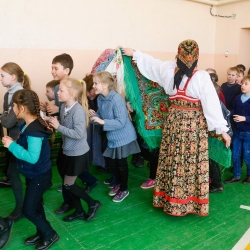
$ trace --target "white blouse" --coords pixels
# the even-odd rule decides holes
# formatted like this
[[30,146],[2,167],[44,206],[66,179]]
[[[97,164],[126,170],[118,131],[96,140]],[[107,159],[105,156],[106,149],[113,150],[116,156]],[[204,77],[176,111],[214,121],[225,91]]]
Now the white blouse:
[[[192,97],[200,100],[203,110],[208,126],[208,131],[213,131],[215,130],[217,134],[221,134],[223,131],[227,132],[228,130],[227,123],[223,116],[219,99],[210,77],[206,71],[200,70],[194,74],[189,83],[186,90],[186,94]],[[133,58],[137,63],[138,68],[143,76],[157,83],[162,86],[167,94],[172,95],[176,94],[177,88],[173,89],[174,81],[174,70],[176,66],[176,63],[172,61],[168,61],[164,62],[149,55],[143,53],[139,51],[133,53]],[[179,88],[183,89],[188,77],[184,75],[181,83]]]

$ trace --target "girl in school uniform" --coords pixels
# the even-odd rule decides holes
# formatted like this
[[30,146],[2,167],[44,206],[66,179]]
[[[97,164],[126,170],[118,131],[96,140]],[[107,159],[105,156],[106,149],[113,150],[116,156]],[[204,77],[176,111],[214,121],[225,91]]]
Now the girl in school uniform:
[[108,145],[103,155],[107,160],[107,164],[114,174],[116,179],[116,184],[109,193],[110,196],[114,196],[113,201],[116,202],[121,202],[129,195],[128,186],[128,170],[127,157],[132,154],[139,153],[140,149],[136,139],[136,133],[131,121],[130,121],[125,101],[120,94],[117,93],[114,89],[114,80],[112,76],[109,72],[104,71],[94,74],[94,83],[93,87],[95,90],[95,94],[99,94],[97,101],[98,103],[98,111],[95,113],[94,111],[90,111],[91,121],[95,124],[103,125],[103,130],[107,132]]
[[[69,222],[78,219],[92,220],[95,216],[97,211],[101,206],[100,202],[93,199],[79,186],[75,182],[78,175],[79,175],[84,171],[88,171],[90,163],[89,156],[89,147],[87,141],[87,127],[89,119],[87,114],[88,110],[88,104],[86,94],[86,85],[84,81],[80,81],[72,78],[70,78],[61,81],[59,86],[58,97],[59,101],[63,103],[60,108],[60,124],[56,117],[51,117],[50,121],[50,125],[56,129],[57,131],[61,133],[63,142],[60,158],[61,160],[58,169],[61,175],[64,176],[64,187],[71,195],[74,203],[75,209],[74,213],[63,218],[64,221]],[[82,207],[80,199],[83,199],[88,205],[88,213],[86,214]]]
[[52,176],[50,156],[50,146],[48,138],[52,133],[51,130],[47,129],[47,125],[41,117],[40,115],[39,100],[37,94],[31,90],[19,90],[14,93],[12,100],[14,104],[13,111],[18,119],[23,119],[26,123],[22,126],[17,143],[11,137],[5,136],[2,140],[4,145],[18,160],[18,169],[26,177],[26,188],[23,207],[23,215],[36,226],[36,234],[24,240],[26,245],[33,245],[37,244],[35,250],[42,250],[47,249],[52,245],[59,240],[59,237],[46,218],[43,205],[43,194],[50,185]]
[[[7,87],[7,91],[4,96],[3,111],[4,111],[0,118],[2,126],[8,129],[8,135],[15,140],[17,140],[20,126],[25,122],[21,119],[17,119],[17,118],[13,110],[13,106],[12,97],[15,92],[22,89],[30,89],[30,80],[28,76],[22,69],[20,66],[13,62],[9,62],[4,64],[1,68],[1,80],[3,87]],[[16,160],[14,156],[7,150],[6,156],[8,164],[7,172],[6,177],[2,180],[0,182],[3,186],[11,186],[14,194],[15,200],[15,207],[8,217],[10,219],[16,221],[22,217],[23,200],[22,185],[18,169],[16,165]]]

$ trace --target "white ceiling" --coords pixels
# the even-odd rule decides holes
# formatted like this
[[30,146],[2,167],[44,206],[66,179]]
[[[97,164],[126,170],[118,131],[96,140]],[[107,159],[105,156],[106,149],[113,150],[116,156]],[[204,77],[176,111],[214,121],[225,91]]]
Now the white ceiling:
[[239,2],[246,1],[250,1],[248,0],[187,0],[190,1],[197,2],[206,4],[211,5],[217,6],[220,5]]

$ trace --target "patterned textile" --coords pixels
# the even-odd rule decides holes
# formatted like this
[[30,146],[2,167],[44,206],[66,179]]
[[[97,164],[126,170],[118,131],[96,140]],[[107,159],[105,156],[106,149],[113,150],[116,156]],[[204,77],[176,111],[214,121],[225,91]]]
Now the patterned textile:
[[96,70],[98,66],[102,63],[107,61],[109,58],[111,54],[112,53],[116,50],[112,49],[105,49],[98,58],[94,64],[92,68],[91,73],[92,74],[96,73]]
[[209,203],[209,172],[208,149],[208,141],[207,124],[201,106],[201,102],[192,102],[185,100],[175,99],[170,101],[171,103],[164,127],[160,152],[159,157],[153,200],[153,206],[158,207],[162,207],[165,212],[171,215],[178,216],[185,216],[186,214],[193,213],[203,216],[208,215]]
[[161,140],[163,124],[167,113],[168,103],[168,97],[162,87],[160,87],[157,83],[153,82],[142,76],[137,67],[135,62],[131,60],[131,57],[123,56],[124,64],[124,80],[126,84],[126,98],[129,100],[132,107],[136,113],[134,119],[138,131],[141,136],[150,149],[159,148]]
[[178,51],[177,58],[181,60],[188,68],[192,68],[191,67],[195,61],[197,61],[199,57],[199,48],[197,43],[193,40],[184,40],[186,41],[181,42],[178,47]]
[[100,64],[96,69],[95,73],[102,71],[105,71],[108,66],[116,55],[116,54],[115,52],[111,52],[111,53],[108,59],[105,61],[101,63]]
[[215,132],[211,131],[209,131],[208,135],[209,135],[208,139],[209,147],[209,158],[213,160],[222,166],[227,168],[232,166],[231,165],[232,153],[229,146],[229,148],[227,148],[225,146],[225,142],[221,135],[217,135]]
[[125,91],[124,74],[124,70],[123,59],[121,49],[117,49],[116,52],[116,54],[112,61],[110,62],[108,66],[105,70],[109,72],[113,76],[115,80],[116,88],[117,92],[120,94]]
[[178,52],[176,57],[177,59],[177,67],[175,70],[174,82],[173,89],[177,88],[178,89],[182,80],[183,76],[185,75],[190,78],[197,64],[199,56],[199,49],[198,45],[195,41],[191,40],[184,40],[186,41],[181,42],[178,47]]

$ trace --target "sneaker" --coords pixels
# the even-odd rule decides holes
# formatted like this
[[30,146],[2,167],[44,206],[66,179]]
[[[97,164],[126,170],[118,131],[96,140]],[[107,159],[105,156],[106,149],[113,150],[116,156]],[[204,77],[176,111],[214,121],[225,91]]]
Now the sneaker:
[[114,186],[117,184],[109,184],[108,187],[109,188],[111,189],[115,187]]
[[1,180],[0,181],[0,187],[11,187],[11,183],[8,177],[6,176]]
[[129,191],[127,190],[125,191],[119,191],[113,199],[113,202],[120,202],[124,200],[129,194]]
[[120,188],[120,184],[115,185],[111,190],[110,189],[109,196],[115,196],[118,192]]
[[62,192],[62,186],[59,186],[57,189],[58,192]]
[[149,178],[146,182],[144,182],[141,186],[142,189],[148,189],[154,187],[155,183],[155,180],[153,180]]
[[112,177],[109,178],[104,180],[104,184],[109,185],[111,183],[112,179]]

